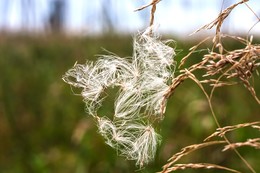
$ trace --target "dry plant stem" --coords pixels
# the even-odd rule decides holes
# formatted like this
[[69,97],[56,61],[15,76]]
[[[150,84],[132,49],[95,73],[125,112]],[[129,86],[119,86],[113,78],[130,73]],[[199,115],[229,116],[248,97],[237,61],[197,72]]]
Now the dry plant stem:
[[138,8],[133,11],[137,12],[135,11],[140,11],[150,6],[151,6],[155,5],[161,1],[162,0],[153,0],[152,2],[148,4]]
[[[194,32],[194,33],[198,32],[203,29],[210,29],[216,25],[216,31],[215,36],[213,39],[213,46],[212,50],[215,48],[219,48],[219,54],[212,52],[214,54],[205,55],[203,59],[200,63],[195,64],[187,69],[182,70],[180,75],[173,79],[172,84],[169,90],[165,95],[165,99],[167,99],[172,95],[175,90],[185,79],[189,78],[193,80],[202,90],[207,98],[208,103],[212,114],[219,129],[221,128],[212,106],[212,98],[214,91],[217,86],[221,86],[229,83],[220,83],[220,79],[224,77],[228,78],[235,77],[239,78],[254,97],[256,101],[260,104],[260,102],[256,95],[254,88],[250,84],[249,80],[252,75],[255,68],[259,66],[259,63],[254,59],[258,59],[259,55],[260,55],[259,51],[258,46],[251,46],[250,42],[248,46],[244,49],[238,50],[233,51],[223,55],[224,48],[221,43],[221,34],[220,30],[222,25],[224,21],[235,7],[248,1],[249,0],[243,0],[235,4],[222,11],[216,19],[210,23],[206,25]],[[222,73],[217,80],[209,80],[205,83],[215,82],[209,96],[202,85],[202,82],[195,77],[192,72],[197,69],[206,69],[206,75],[211,76],[216,75],[214,74]],[[231,144],[227,137],[223,133],[223,137],[230,148],[234,151],[250,170],[251,172],[255,173],[255,170],[251,166],[241,155],[236,149],[235,144]],[[198,44],[191,48],[189,54],[183,58],[180,64],[179,68],[183,65],[188,57],[197,49],[199,45],[205,42],[209,38],[206,38]],[[169,168],[175,162],[171,160],[171,162],[164,166],[164,170],[163,173],[174,170]],[[211,64],[213,62],[217,67],[211,70],[207,63]],[[237,143],[237,145],[253,145],[251,140],[251,143],[247,142],[242,143]],[[182,165],[178,168],[185,169],[185,166]],[[193,164],[186,167],[192,168]],[[249,64],[253,68],[247,68]],[[214,62],[219,57],[219,61]],[[253,64],[251,61],[253,58]],[[258,144],[253,143],[257,146]],[[177,155],[181,153],[177,153]]]
[[[150,14],[150,25],[149,23],[150,27],[152,27],[154,23],[154,16],[156,9],[157,2],[158,3],[162,0],[151,0],[153,1],[149,4],[143,6],[135,10],[136,11],[140,11],[150,6],[152,6]],[[151,30],[153,29],[151,29],[149,34],[150,34],[151,37],[153,31]]]
[[220,30],[224,20],[226,19],[234,8],[239,5],[249,1],[250,0],[243,0],[239,2],[235,4],[234,4],[222,11],[216,19],[209,23],[210,24],[205,25],[194,32],[191,35],[196,33],[204,29],[208,30],[209,29],[214,28],[212,27],[216,26],[216,31],[215,36],[213,40],[214,45],[213,47],[219,46],[219,50],[222,54],[222,46],[218,43],[222,43],[221,42]]
[[256,125],[260,124],[260,121],[256,121],[258,122],[247,123],[239,124],[231,126],[227,126],[222,128],[218,128],[214,133],[207,137],[204,141],[208,141],[208,140],[212,139],[212,138],[217,136],[222,137],[228,132],[234,131],[234,130],[242,128],[249,127],[255,128],[256,126]]
[[[219,123],[214,111],[213,108],[210,97],[207,93],[204,88],[200,82],[191,72],[195,70],[197,66],[196,65],[192,68],[191,66],[190,70],[184,70],[185,73],[182,74],[178,76],[174,79],[169,91],[165,96],[165,98],[169,98],[173,93],[177,86],[179,86],[185,79],[189,78],[191,79],[200,87],[207,98],[210,109],[214,119],[219,129],[220,127],[221,129],[220,123]],[[166,173],[167,169],[168,168],[178,160],[181,158],[175,157],[180,155],[181,156],[181,157],[185,155],[181,155],[182,153],[177,153],[177,154],[173,156],[170,160],[172,160],[171,162],[164,166],[164,171],[162,171],[162,173]],[[251,166],[241,155],[235,148],[232,148],[239,157],[251,171],[251,172],[255,173],[254,169]],[[228,143],[228,145],[232,145],[231,143],[225,135],[224,133],[223,138],[224,138],[226,143]],[[185,156],[187,154],[186,152]]]
[[260,149],[260,138],[256,138],[252,139],[248,139],[247,141],[243,142],[231,143],[233,144],[226,145],[222,151],[224,151],[240,147],[244,146],[248,146],[252,147],[256,149]]
[[205,142],[200,144],[196,144],[185,147],[181,149],[181,151],[173,155],[168,161],[168,163],[163,166],[163,170],[159,173],[166,173],[168,168],[169,168],[179,160],[183,157],[194,151],[198,150],[202,148],[209,147],[207,146],[222,144],[226,143],[226,141],[212,141],[208,142]]
[[[254,46],[249,44],[245,49],[237,50],[230,52],[224,55],[222,54],[218,54],[213,52],[213,54],[205,55],[202,61],[198,63],[193,65],[187,69],[181,70],[182,73],[173,79],[172,84],[167,92],[164,97],[166,101],[174,92],[177,87],[185,80],[189,78],[193,80],[202,90],[207,98],[210,109],[218,128],[221,128],[220,123],[219,123],[212,106],[212,97],[215,89],[219,83],[221,78],[226,77],[226,78],[231,77],[234,73],[229,72],[236,70],[235,73],[241,74],[237,76],[241,80],[251,93],[254,97],[257,102],[260,103],[257,97],[253,88],[248,81],[249,78],[244,74],[250,74],[251,76],[255,67],[259,67],[259,63],[255,63],[255,59],[252,64],[251,58],[258,58],[260,53],[260,46]],[[223,71],[224,71],[217,80],[213,80],[214,84],[209,96],[202,85],[202,82],[197,79],[192,72],[198,69],[207,69],[207,75],[212,76]],[[248,162],[242,157],[238,151],[234,147],[234,151],[247,166],[252,172],[255,172]],[[220,61],[214,62],[216,66],[213,70],[209,68],[211,67],[206,64],[211,61],[211,56],[214,61],[218,56]],[[205,39],[197,45],[192,48],[191,47],[191,51],[195,51],[200,44],[207,40]],[[223,137],[228,144],[232,144],[231,143],[224,134]],[[183,59],[182,63],[184,63],[187,58],[192,54],[190,53]],[[245,67],[251,63],[254,68],[249,68]],[[165,102],[164,100],[162,107],[164,107]],[[225,68],[230,65],[232,67]]]
[[[189,75],[190,79],[194,80],[194,82],[198,84],[198,85],[202,90],[207,98],[208,103],[212,114],[215,121],[219,129],[220,127],[221,129],[220,123],[219,123],[214,110],[209,96],[200,82],[194,75],[189,72],[187,72],[191,75]],[[252,173],[256,173],[256,172],[243,156],[238,152],[236,148],[233,148],[233,150],[244,163],[250,170]],[[230,145],[231,145],[231,143],[227,137],[225,136],[227,135],[223,135],[224,140]]]
[[233,9],[240,4],[242,4],[249,1],[250,0],[243,0],[237,3],[232,5],[221,12],[217,18],[208,24],[207,24],[202,27],[198,29],[194,32],[191,35],[196,33],[204,29],[208,29],[206,30],[213,28],[215,26],[217,26],[216,31],[216,36],[219,32],[220,34],[220,29],[222,25],[222,24],[226,17],[228,17],[228,16]]
[[150,25],[151,27],[154,23],[154,16],[156,9],[156,4],[161,0],[153,0],[153,2],[151,3],[153,3],[151,11],[151,12],[150,16],[151,14],[150,19]]
[[[251,85],[249,81],[252,77],[254,72],[258,73],[257,68],[260,67],[260,45],[251,45],[252,39],[248,41],[242,38],[233,36],[226,35],[222,35],[222,37],[228,37],[237,40],[243,44],[248,45],[244,48],[231,51],[224,50],[227,52],[225,54],[219,53],[213,51],[205,55],[202,61],[188,68],[187,70],[191,72],[198,69],[203,69],[207,72],[202,77],[208,77],[206,76],[214,77],[214,75],[220,74],[220,76],[216,79],[211,78],[211,79],[200,81],[202,83],[209,83],[213,88],[210,95],[210,101],[212,97],[215,89],[215,88],[220,87],[225,85],[229,85],[238,84],[235,82],[228,82],[220,81],[220,79],[224,78],[228,80],[231,78],[239,78],[257,102],[260,105],[260,100],[257,96],[255,90]],[[210,38],[208,37],[196,45],[191,48],[190,47],[190,51],[181,61],[179,68],[183,65],[193,52],[195,52],[200,45]],[[222,44],[221,46],[223,48]]]
[[252,125],[252,128],[256,129],[260,131],[260,125]]
[[[221,128],[220,124],[217,118],[213,109],[213,107],[209,96],[200,82],[191,72],[186,70],[186,71],[189,76],[189,78],[193,80],[201,89],[205,95],[207,99],[209,106],[215,122],[218,128]],[[225,139],[228,144],[230,142],[226,139]]]
[[[164,108],[165,108],[167,101],[173,94],[176,88],[183,82],[184,82],[184,80],[188,78],[187,74],[183,73],[184,74],[181,74],[176,77],[172,80],[172,83],[168,90],[164,96],[164,97],[161,107]],[[161,118],[163,118],[162,116]]]
[[236,170],[232,169],[222,166],[214,164],[206,163],[189,163],[187,164],[176,164],[173,166],[166,169],[163,173],[167,173],[172,172],[178,170],[182,170],[190,168],[193,169],[218,169],[225,170],[231,172],[238,173],[242,173]]
[[249,29],[248,34],[249,36],[250,31],[260,22],[260,18],[253,10],[246,2],[245,4],[250,11],[254,14],[257,19],[258,19],[256,23],[252,25],[253,26]]
[[[190,71],[186,69],[185,70],[184,69],[185,73],[178,76],[173,82],[168,93],[165,96],[166,99],[170,97],[173,93],[176,87],[180,85],[184,80],[188,78],[192,79],[195,83],[197,83],[200,88],[201,88],[207,99],[211,112],[216,123],[219,129],[220,127],[221,129],[220,123],[219,123],[214,111],[213,108],[211,101],[209,96],[200,82],[191,72],[196,69],[196,65],[195,63],[195,68],[191,68],[191,70]],[[251,172],[256,173],[254,169],[251,166],[243,157],[236,149],[235,147],[234,149],[233,149],[238,156],[245,164],[251,171]],[[231,143],[225,135],[223,135],[223,137],[228,144],[231,145]]]
[[[176,88],[187,79],[190,78],[190,74],[192,74],[192,72],[196,70],[202,66],[202,65],[206,63],[206,61],[204,60],[198,63],[193,65],[187,69],[180,70],[181,74],[175,77],[172,81],[172,83],[168,90],[164,96],[164,100],[165,100],[163,103],[167,103],[166,102],[166,100],[169,99],[173,94]],[[193,51],[195,51],[196,48],[195,47]],[[188,58],[188,55],[185,57]],[[184,62],[186,59],[182,62],[184,63]],[[162,106],[163,108],[164,104]]]
[[181,59],[180,64],[178,68],[179,68],[184,65],[184,64],[189,57],[190,57],[193,52],[194,54],[194,52],[201,44],[205,42],[212,37],[208,37],[204,39],[197,44],[191,48],[189,49],[189,53],[184,57]]
[[[227,79],[235,77],[238,77],[243,83],[257,102],[260,105],[260,101],[256,94],[255,90],[251,85],[249,81],[249,80],[256,68],[260,66],[260,64],[256,61],[258,60],[259,61],[260,50],[260,46],[256,45],[250,45],[250,42],[249,44],[246,48],[242,49],[235,50],[227,53],[225,55],[213,53],[204,56],[204,58],[209,58],[209,62],[213,59],[219,59],[219,61],[215,63],[215,62],[205,66],[207,70],[206,76],[212,76],[223,71],[225,71],[218,78],[214,83],[210,95],[210,100],[211,100],[216,87],[218,87],[220,79],[226,77]],[[224,68],[229,65],[231,65],[232,66],[227,69]]]
[[248,0],[243,3],[247,6],[247,7],[255,16],[258,20],[259,22],[260,20],[260,18],[253,10],[246,2],[250,1]]
[[[236,66],[235,65],[231,67],[216,80],[214,80],[213,88],[212,89],[209,96],[209,99],[212,100],[214,92],[216,88],[224,85],[233,85],[233,83],[225,83],[221,82],[220,84],[221,77],[222,78],[227,74],[225,73],[234,69],[232,68]],[[260,103],[260,101],[256,94],[255,90],[254,89],[250,84],[249,81],[244,79],[240,77],[240,78],[246,87],[254,98],[259,105]],[[212,82],[210,81],[204,81],[207,83]]]

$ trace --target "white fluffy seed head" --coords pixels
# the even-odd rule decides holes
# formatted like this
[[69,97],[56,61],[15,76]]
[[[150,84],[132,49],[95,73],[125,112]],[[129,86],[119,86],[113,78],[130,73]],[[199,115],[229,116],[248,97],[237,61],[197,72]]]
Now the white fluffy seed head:
[[157,148],[157,147],[160,142],[160,137],[155,131],[151,125],[146,125],[148,126],[144,126],[141,128],[139,128],[136,134],[137,137],[136,138],[132,145],[132,149],[128,155],[128,158],[132,160],[136,160],[136,164],[142,167],[144,165],[150,162],[154,158]]
[[154,158],[158,144],[160,141],[160,137],[155,131],[151,125],[145,125],[141,123],[133,121],[133,122],[118,121],[114,123],[108,119],[103,117],[98,120],[99,133],[105,138],[107,144],[116,149],[120,155],[125,156],[130,160],[136,160],[136,165],[141,166],[141,167],[146,164],[150,162]]
[[[113,54],[101,55],[96,63],[88,62],[84,65],[77,64],[63,76],[63,80],[70,85],[78,88],[82,88],[81,94],[86,104],[86,108],[87,112],[98,119],[98,126],[99,132],[105,139],[107,144],[116,149],[120,154],[125,156],[131,160],[136,160],[136,164],[142,166],[153,159],[159,142],[159,136],[152,127],[150,123],[150,116],[155,116],[152,119],[162,115],[165,109],[165,104],[164,96],[169,88],[169,84],[173,77],[174,62],[173,57],[175,54],[174,49],[168,46],[165,42],[161,42],[158,37],[148,35],[148,31],[138,35],[134,38],[133,47],[133,56],[130,58],[121,58]],[[102,94],[107,87],[119,87],[119,91],[114,104],[114,115],[113,120],[103,117],[97,117],[97,111],[102,104],[103,99]]]

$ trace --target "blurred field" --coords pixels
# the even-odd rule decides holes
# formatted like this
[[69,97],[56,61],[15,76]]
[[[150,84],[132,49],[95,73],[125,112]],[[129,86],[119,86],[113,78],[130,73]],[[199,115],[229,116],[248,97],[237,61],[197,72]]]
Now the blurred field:
[[[61,80],[62,75],[76,62],[85,63],[86,59],[95,60],[97,54],[104,54],[103,48],[124,57],[132,55],[132,36],[120,36],[86,38],[59,36],[36,36],[32,37],[20,35],[12,36],[1,34],[0,39],[0,149],[0,172],[9,173],[53,173],[131,173],[137,170],[133,161],[127,161],[123,158],[117,156],[115,151],[105,144],[101,136],[96,133],[97,129],[92,118],[86,115],[81,97],[73,95],[70,87]],[[204,95],[197,85],[191,81],[186,81],[180,86],[169,100],[165,119],[156,127],[162,136],[162,142],[155,161],[139,172],[153,172],[160,171],[162,166],[172,154],[178,152],[181,148],[191,144],[200,143],[217,128],[211,115]],[[241,84],[222,88],[217,90],[214,98],[213,105],[222,126],[260,120],[259,107],[247,90]],[[236,155],[232,151],[221,153],[221,147],[211,147],[184,158],[181,162],[209,162],[218,164],[227,165],[232,168],[241,168],[244,172],[248,171]],[[257,172],[260,172],[259,157],[260,159],[260,151],[245,147],[238,150],[250,162]],[[258,131],[246,128],[229,135],[231,141],[243,141],[248,138],[260,136]],[[177,41],[177,61],[186,53],[193,43],[186,41]],[[102,110],[101,114],[110,115],[113,111],[112,97],[108,97]],[[256,75],[254,83],[257,93],[260,93],[260,78]],[[185,172],[215,172],[212,170],[186,170]],[[240,46],[230,42],[228,46],[234,48]],[[198,52],[197,56],[203,54]]]

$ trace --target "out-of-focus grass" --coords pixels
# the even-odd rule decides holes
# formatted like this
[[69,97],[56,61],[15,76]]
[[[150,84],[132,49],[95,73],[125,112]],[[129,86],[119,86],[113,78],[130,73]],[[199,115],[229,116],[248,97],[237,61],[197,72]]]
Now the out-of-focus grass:
[[[102,47],[121,56],[132,56],[132,37],[130,37],[71,38],[63,36],[41,36],[37,37],[1,35],[0,44],[0,70],[1,74],[0,81],[0,172],[13,173],[38,172],[36,173],[47,172],[63,173],[70,172],[80,173],[93,172],[98,173],[133,172],[137,169],[132,161],[127,161],[121,157],[117,157],[116,152],[104,143],[101,136],[96,133],[97,129],[92,118],[86,115],[84,111],[84,104],[81,97],[74,95],[69,86],[61,80],[62,75],[76,62],[83,63],[87,60],[96,60],[96,54],[104,54]],[[205,97],[200,89],[191,81],[185,81],[176,91],[169,101],[164,121],[159,124],[157,128],[163,140],[154,163],[152,163],[140,172],[152,172],[159,171],[161,167],[172,154],[187,145],[200,142],[215,130],[216,126],[211,115]],[[228,125],[259,120],[259,106],[243,86],[238,85],[217,89],[213,102],[216,113],[222,125]],[[231,152],[221,153],[220,147],[207,149],[185,158],[184,161],[195,162],[211,162],[228,165],[234,168],[241,167],[245,169],[240,160]],[[260,171],[258,160],[260,153],[250,148],[244,148],[240,151],[256,170]],[[250,136],[257,136],[260,132],[243,129],[229,138],[233,140],[244,140]],[[184,50],[176,56],[179,61],[193,43],[185,41],[177,41],[177,47]],[[107,100],[104,108],[100,110],[100,114],[110,116],[113,109],[113,100]],[[256,91],[260,92],[259,87],[259,76],[255,80]],[[196,173],[202,170],[191,170]]]

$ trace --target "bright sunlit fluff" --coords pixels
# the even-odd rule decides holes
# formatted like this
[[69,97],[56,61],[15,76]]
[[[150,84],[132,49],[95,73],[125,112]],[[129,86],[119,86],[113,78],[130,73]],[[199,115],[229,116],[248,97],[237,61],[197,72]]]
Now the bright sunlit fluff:
[[110,120],[104,117],[98,119],[98,124],[99,132],[105,139],[107,144],[117,150],[118,154],[122,155],[126,157],[130,160],[136,160],[137,164],[141,166],[148,163],[149,161],[153,160],[160,137],[155,131],[151,125],[146,125],[141,123],[137,121],[126,121],[122,120],[114,123]]
[[[78,88],[82,88],[81,94],[86,105],[86,111],[97,119],[97,125],[99,129],[99,133],[105,138],[107,144],[116,149],[120,155],[124,156],[130,160],[136,160],[137,165],[142,166],[153,160],[159,141],[159,136],[152,126],[153,120],[161,118],[164,113],[165,99],[165,95],[169,88],[169,84],[173,78],[174,66],[173,56],[175,55],[174,49],[168,46],[168,42],[161,42],[157,36],[150,36],[150,27],[142,34],[137,35],[134,39],[133,48],[134,52],[132,58],[121,58],[113,54],[100,56],[96,63],[88,62],[84,65],[76,64],[63,76],[63,80],[67,83]],[[102,94],[107,87],[119,87],[118,95],[115,99],[113,121],[106,117],[99,117],[96,112],[102,104],[103,99]]]

